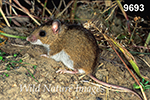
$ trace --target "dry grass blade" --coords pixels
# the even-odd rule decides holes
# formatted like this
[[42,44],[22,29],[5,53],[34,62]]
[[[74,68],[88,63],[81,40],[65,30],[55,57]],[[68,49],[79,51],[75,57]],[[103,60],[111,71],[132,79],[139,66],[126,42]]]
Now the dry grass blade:
[[139,58],[143,60],[148,67],[150,67],[150,64],[144,59],[140,57]]
[[10,26],[10,25],[4,13],[1,8],[0,6],[0,11],[5,21],[8,26],[9,28]]
[[57,18],[63,14],[73,2],[72,0],[70,3],[68,3],[67,7],[61,12],[55,17]]
[[117,0],[115,1],[117,2],[119,7],[120,7],[120,9],[122,12],[127,21],[127,25],[129,34],[131,34],[130,26],[129,21],[129,19],[125,11],[124,10],[123,5],[122,7],[121,1]]
[[44,7],[43,8],[43,12],[42,16],[44,17],[45,13],[45,9],[47,4],[47,0],[45,0]]
[[[50,15],[50,16],[54,15],[50,12],[52,11],[49,11],[47,7],[45,7],[45,10],[47,10],[47,11]],[[38,0],[36,1],[42,5],[40,6],[43,6],[44,8],[44,4],[42,4],[40,0]]]
[[[28,4],[31,5],[31,1],[27,0],[23,0]],[[33,2],[35,2],[34,0]]]
[[57,10],[58,10],[56,6],[53,1],[54,0],[51,1],[54,7],[52,13],[56,12],[54,11]]
[[0,71],[0,73],[7,72],[9,71],[7,70],[2,70],[4,71]]
[[[143,88],[137,79],[129,68],[119,54],[114,47],[113,48],[114,43],[111,38],[104,34],[102,34],[109,44],[110,46],[115,52],[123,63],[126,67],[132,76],[135,80],[138,85],[139,85],[144,98],[144,100],[147,100],[145,93],[143,90]],[[101,31],[97,28],[99,27],[96,27],[93,23],[93,26],[96,30]]]
[[2,0],[0,0],[0,11],[7,25],[10,27],[10,25],[2,9]]
[[116,41],[111,38],[108,38],[113,42],[111,43],[115,44],[115,46],[119,48],[122,52],[126,58],[132,66],[136,73],[142,78],[147,79],[145,80],[150,80],[149,78],[142,75],[141,74],[137,65],[136,61],[133,56],[132,56],[130,52],[127,51],[129,50],[127,50],[120,44]]
[[[22,11],[28,15],[30,18],[31,16],[31,19],[35,21],[39,26],[41,25],[30,13],[28,10],[29,9],[27,9],[20,4],[18,0],[14,0],[15,3],[22,8]],[[15,7],[16,7],[16,6],[15,5]]]
[[[108,42],[111,46],[112,48],[116,53],[118,55],[120,59],[126,67],[132,76],[140,87],[142,93],[144,98],[144,100],[147,100],[147,98],[142,86],[141,85],[137,79],[134,75],[129,68],[125,63],[119,54],[112,45],[113,45],[114,42],[111,41],[112,39],[104,34],[103,35]],[[128,57],[127,59],[129,59]],[[121,49],[122,49],[122,48],[121,47]]]
[[118,4],[116,3],[115,3],[109,7],[102,12],[102,15],[104,13],[110,9],[116,6]]
[[74,20],[76,8],[77,6],[77,0],[74,0],[74,1],[71,13],[71,21]]
[[107,7],[111,6],[112,2],[111,0],[104,0],[106,7]]
[[[10,15],[12,15],[12,8],[11,4],[9,8],[10,10]],[[12,3],[12,0],[9,0],[10,3]]]
[[144,45],[146,48],[150,42],[150,32],[149,34]]
[[[21,26],[16,20],[12,19],[11,20],[15,25],[20,26]],[[10,15],[10,14],[6,5],[6,13],[9,17]],[[12,7],[11,6],[11,8],[12,8]]]
[[65,7],[66,7],[66,4],[64,0],[62,0]]
[[113,14],[113,13],[117,7],[116,5],[112,10],[110,14],[105,20],[106,22]]
[[23,11],[26,11],[24,12],[29,13],[28,9],[27,9],[20,4],[18,0],[14,0],[14,1],[19,7],[23,9]]
[[59,11],[62,4],[62,0],[60,0],[60,2],[58,7]]

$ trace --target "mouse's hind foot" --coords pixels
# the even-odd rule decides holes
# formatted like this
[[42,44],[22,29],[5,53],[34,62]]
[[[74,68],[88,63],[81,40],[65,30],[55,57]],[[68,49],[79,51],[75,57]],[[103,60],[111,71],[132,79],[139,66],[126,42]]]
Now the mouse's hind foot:
[[74,74],[79,73],[78,70],[70,71],[69,71],[65,69],[60,69],[55,72],[57,73],[61,73],[59,74],[65,73]]

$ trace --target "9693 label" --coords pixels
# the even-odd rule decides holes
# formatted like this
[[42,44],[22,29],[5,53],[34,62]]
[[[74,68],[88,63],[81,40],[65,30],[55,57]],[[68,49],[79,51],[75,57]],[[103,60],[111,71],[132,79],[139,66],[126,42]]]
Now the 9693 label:
[[133,12],[133,11],[137,12],[138,11],[143,12],[144,10],[144,4],[125,4],[123,5],[124,11],[128,11]]

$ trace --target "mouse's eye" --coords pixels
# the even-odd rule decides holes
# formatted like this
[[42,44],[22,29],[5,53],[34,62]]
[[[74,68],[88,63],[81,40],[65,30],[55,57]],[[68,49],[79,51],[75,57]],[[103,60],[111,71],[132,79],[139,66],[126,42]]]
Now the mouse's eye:
[[42,29],[39,33],[39,36],[43,37],[46,36],[46,32],[43,30]]

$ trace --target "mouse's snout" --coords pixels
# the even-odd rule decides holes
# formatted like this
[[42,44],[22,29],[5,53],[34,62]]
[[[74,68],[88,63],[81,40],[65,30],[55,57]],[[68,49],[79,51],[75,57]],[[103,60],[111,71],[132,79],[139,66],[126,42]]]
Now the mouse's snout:
[[27,36],[26,41],[29,41],[29,37],[28,38]]
[[33,35],[29,36],[25,39],[28,41],[33,43],[37,41],[37,38]]

